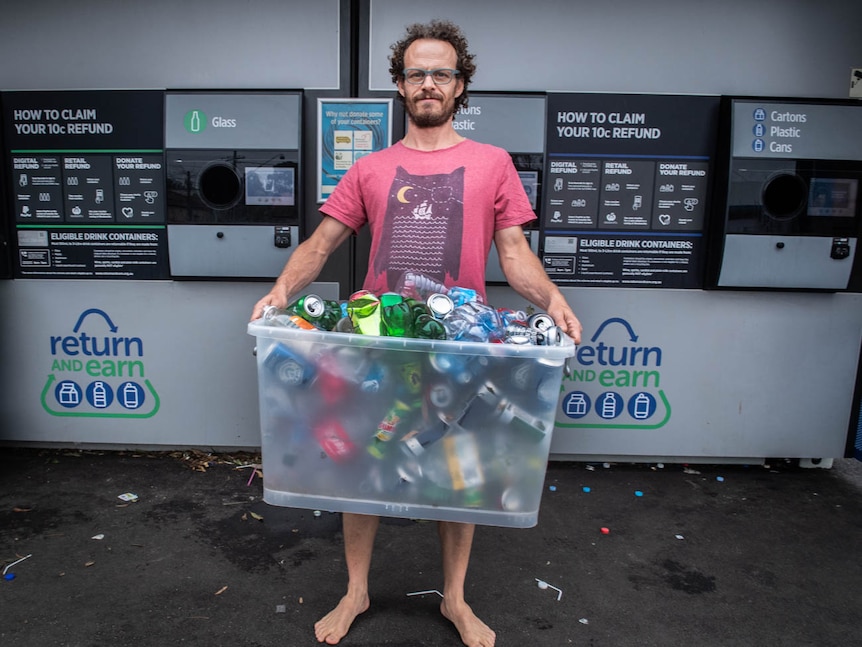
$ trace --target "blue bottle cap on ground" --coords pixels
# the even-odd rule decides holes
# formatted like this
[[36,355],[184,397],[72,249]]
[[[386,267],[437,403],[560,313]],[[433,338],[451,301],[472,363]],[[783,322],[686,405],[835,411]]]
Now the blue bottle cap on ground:
[[585,486],[582,488],[583,492],[588,493],[592,490],[590,489],[592,488]]
[[636,490],[634,493],[636,497],[641,497],[643,496],[643,492],[639,490]]

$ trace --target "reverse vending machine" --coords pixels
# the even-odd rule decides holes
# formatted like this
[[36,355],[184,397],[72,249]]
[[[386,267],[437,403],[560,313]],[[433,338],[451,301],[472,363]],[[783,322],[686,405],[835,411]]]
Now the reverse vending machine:
[[169,250],[172,277],[213,277],[264,278],[277,276],[299,238],[301,92],[279,92],[215,93],[167,92],[165,107],[165,133]]
[[[846,102],[723,99],[716,96],[561,94],[548,95],[542,258],[548,274],[558,284],[583,324],[582,340],[563,380],[550,456],[565,460],[756,463],[775,456],[814,461],[846,455],[850,414],[858,372],[862,313],[862,296],[850,290],[859,227],[860,107]],[[488,290],[491,302],[504,302],[502,291]]]
[[832,100],[791,100],[727,97],[722,99],[721,118],[725,144],[723,170],[726,175],[726,191],[715,222],[719,229],[714,235],[716,253],[710,264],[713,287],[727,288],[844,290],[850,287],[854,266],[858,267],[857,248],[862,222],[859,191],[862,175],[862,105],[855,102]]

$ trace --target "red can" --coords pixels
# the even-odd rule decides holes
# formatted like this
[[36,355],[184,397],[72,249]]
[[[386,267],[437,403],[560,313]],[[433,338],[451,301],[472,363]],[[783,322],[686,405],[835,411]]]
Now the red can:
[[317,359],[317,366],[318,372],[316,380],[317,389],[320,393],[324,401],[329,404],[335,404],[342,401],[347,395],[350,389],[350,385],[341,372],[341,367],[338,365],[337,358],[330,354],[322,354]]
[[321,448],[329,458],[337,462],[344,462],[350,459],[354,455],[356,448],[341,424],[337,420],[331,419],[327,419],[315,426],[313,432],[315,437]]

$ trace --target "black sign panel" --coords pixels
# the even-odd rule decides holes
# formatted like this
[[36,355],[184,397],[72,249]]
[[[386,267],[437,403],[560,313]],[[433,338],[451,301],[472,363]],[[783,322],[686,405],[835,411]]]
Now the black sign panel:
[[546,173],[542,223],[542,245],[545,270],[559,284],[698,288],[703,282],[704,237],[710,181],[710,170],[716,142],[719,99],[711,97],[655,95],[553,94],[548,96]]
[[164,93],[159,91],[62,91],[54,92],[3,92],[4,135],[8,151],[11,217],[17,228],[16,276],[79,277],[169,278],[165,234],[165,182],[163,140]]
[[44,227],[23,225],[18,228],[17,276],[31,278],[87,278],[154,279],[165,278],[163,268],[168,266],[167,240],[165,227],[158,228],[127,226],[82,226]]
[[115,91],[59,91],[53,92],[33,91],[3,92],[5,143],[11,150],[20,149],[58,150],[63,149],[84,150],[88,149],[117,150],[161,149],[163,138],[163,92],[144,90],[119,90]]

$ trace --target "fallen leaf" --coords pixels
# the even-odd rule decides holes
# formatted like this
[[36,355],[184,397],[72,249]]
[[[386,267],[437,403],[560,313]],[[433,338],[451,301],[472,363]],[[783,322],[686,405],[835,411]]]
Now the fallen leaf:
[[225,585],[216,592],[215,591],[215,595],[220,595],[228,589],[228,587],[229,586]]
[[89,567],[95,564],[95,561],[89,561],[84,564],[85,567]]
[[263,516],[260,515],[254,512],[250,512],[249,514],[255,519],[259,521],[263,521],[264,520]]

